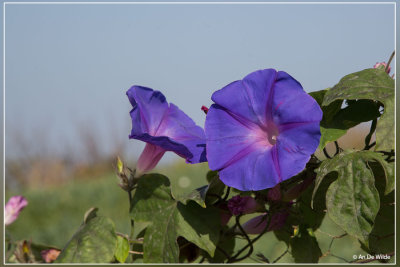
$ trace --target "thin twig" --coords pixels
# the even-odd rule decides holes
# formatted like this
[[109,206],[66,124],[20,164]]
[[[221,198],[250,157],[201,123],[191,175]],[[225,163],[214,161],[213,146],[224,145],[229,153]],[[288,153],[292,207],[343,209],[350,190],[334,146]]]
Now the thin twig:
[[385,71],[386,73],[390,65],[393,58],[394,58],[395,52],[394,50],[393,53],[392,53],[388,62],[385,69]]
[[[236,216],[236,224],[241,232],[245,237],[250,247],[249,251],[245,255],[240,258],[236,258],[241,254],[237,254],[232,260],[236,261],[240,261],[248,257],[252,254],[254,249],[253,246],[252,242],[247,234],[244,230],[240,223],[240,216]],[[229,263],[232,261],[228,260],[228,264]]]
[[286,255],[287,252],[288,254],[289,249],[288,245],[286,249],[280,256],[279,256],[273,261],[272,262],[272,263],[276,263],[277,262],[285,255]]
[[374,119],[371,124],[370,130],[368,134],[365,139],[365,145],[364,150],[368,150],[374,145],[375,145],[376,142],[375,142],[370,145],[370,141],[372,136],[376,129],[377,121],[377,119]]
[[223,201],[226,201],[230,193],[230,191],[231,187],[227,187],[227,190],[223,198]]
[[135,255],[133,254],[139,255],[143,255],[143,252],[133,251],[129,251],[130,254]]
[[[251,244],[248,244],[246,245],[241,249],[232,257],[231,258],[232,261],[230,261],[231,263],[236,261],[235,258],[236,258],[245,250],[251,245],[252,245],[265,234],[268,230],[271,220],[271,216],[268,216],[267,219],[267,223],[265,228],[258,236],[251,240]],[[267,213],[269,213],[268,210]]]
[[339,145],[337,141],[334,141],[335,147],[336,149],[335,156],[339,154],[340,153],[340,149]]
[[328,158],[331,159],[332,158],[327,152],[326,147],[324,147],[323,150],[324,155]]

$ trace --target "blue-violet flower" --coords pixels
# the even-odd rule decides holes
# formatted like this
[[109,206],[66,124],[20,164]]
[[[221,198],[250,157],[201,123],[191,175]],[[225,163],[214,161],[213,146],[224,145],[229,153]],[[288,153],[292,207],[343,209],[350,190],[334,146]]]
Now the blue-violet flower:
[[304,91],[300,83],[285,72],[272,69],[266,69],[253,72],[241,80],[233,82],[213,94],[212,99],[215,103],[210,108],[206,117],[205,127],[207,147],[207,157],[210,169],[219,171],[220,179],[227,185],[243,191],[260,190],[273,187],[277,184],[297,174],[303,169],[318,146],[321,134],[319,124],[322,118],[322,112],[316,101]]
[[155,167],[166,151],[173,151],[178,155],[186,159],[187,163],[197,163],[206,161],[205,144],[205,137],[204,130],[195,124],[193,120],[172,103],[168,104],[165,97],[161,92],[148,88],[140,86],[132,86],[126,93],[133,108],[130,113],[132,121],[132,129],[129,138],[143,141],[147,143],[137,163],[137,171],[141,173],[149,171]]

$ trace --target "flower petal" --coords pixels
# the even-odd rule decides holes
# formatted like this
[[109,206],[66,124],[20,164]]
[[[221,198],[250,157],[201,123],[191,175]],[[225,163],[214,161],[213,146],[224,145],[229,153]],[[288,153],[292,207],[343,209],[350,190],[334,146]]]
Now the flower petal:
[[271,69],[262,70],[256,71],[248,75],[242,80],[236,81],[215,92],[212,96],[212,100],[217,104],[223,107],[236,115],[258,124],[265,124],[267,120],[267,106],[275,79],[277,70]]
[[9,199],[9,200],[5,206],[4,211],[4,221],[5,225],[8,225],[12,223],[18,218],[19,214],[24,208],[26,205],[27,207],[28,201],[22,196],[14,196]]
[[274,85],[273,100],[271,112],[274,123],[277,125],[292,123],[309,122],[320,122],[322,118],[322,112],[317,102],[303,90],[301,84],[288,74],[282,71],[279,71]]
[[159,147],[166,151],[172,151],[186,159],[188,163],[197,163],[207,161],[205,149],[205,137],[204,130],[195,124],[193,120],[189,117],[175,105],[171,103],[169,106],[164,96],[161,92],[153,90],[149,88],[138,86],[132,86],[127,93],[129,99],[134,108],[130,113],[132,120],[132,130],[129,138],[143,141]]
[[168,104],[165,97],[161,92],[153,90],[149,88],[140,86],[132,86],[126,93],[133,107],[130,113],[132,120],[132,127],[131,136],[139,135],[145,132],[151,135],[156,135],[158,128],[164,116],[168,109]]
[[147,143],[137,162],[137,164],[136,168],[139,173],[144,173],[149,171],[155,168],[155,167],[165,153],[167,151],[165,150],[159,146],[154,145],[150,143]]
[[223,169],[219,171],[220,178],[223,183],[227,185],[243,191],[249,191],[253,190],[255,191],[273,187],[280,182],[279,178],[277,162],[272,149],[264,151],[260,150],[254,150],[234,163],[227,166]]
[[180,155],[186,158],[188,163],[196,163],[203,162],[207,161],[206,157],[205,144],[205,134],[203,129],[195,124],[195,122],[175,105],[171,103],[167,115],[162,122],[156,135],[168,136],[172,141],[183,145],[187,148],[186,151],[179,149],[176,152]]
[[209,167],[213,170],[218,170],[238,160],[242,157],[248,154],[257,140],[255,136],[255,130],[258,126],[248,121],[242,119],[229,112],[224,108],[218,105],[214,104],[210,108],[206,118],[205,127],[207,143],[207,158],[209,163]]
[[295,127],[288,127],[280,132],[276,146],[277,150],[278,158],[282,180],[285,180],[297,174],[304,169],[306,164],[309,160],[312,153],[314,153],[318,146],[321,134],[320,131],[319,122],[314,122],[312,123],[308,123],[300,124]]

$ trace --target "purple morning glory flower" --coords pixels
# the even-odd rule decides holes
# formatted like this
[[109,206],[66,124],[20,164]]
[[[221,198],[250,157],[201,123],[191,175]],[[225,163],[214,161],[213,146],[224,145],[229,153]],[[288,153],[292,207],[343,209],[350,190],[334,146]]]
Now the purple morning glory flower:
[[12,223],[18,218],[19,214],[28,203],[28,202],[24,197],[20,196],[14,196],[9,199],[9,200],[5,206],[4,213],[4,221],[5,225],[8,225]]
[[210,108],[206,117],[205,127],[207,147],[207,157],[210,169],[219,171],[220,179],[227,185],[243,191],[260,190],[273,187],[277,184],[297,174],[303,169],[318,146],[320,137],[320,129],[319,124],[322,118],[322,112],[316,101],[304,91],[299,82],[285,72],[272,69],[254,71],[241,80],[233,82],[213,94],[212,99],[215,103]]
[[137,170],[140,172],[146,172],[153,169],[166,151],[172,151],[184,158],[189,163],[197,163],[206,161],[205,148],[205,137],[204,130],[195,124],[193,120],[172,103],[168,104],[165,97],[161,92],[148,88],[140,86],[133,86],[127,91],[127,95],[133,107],[130,113],[132,121],[132,130],[129,139],[137,139],[146,142],[146,146],[137,163]]

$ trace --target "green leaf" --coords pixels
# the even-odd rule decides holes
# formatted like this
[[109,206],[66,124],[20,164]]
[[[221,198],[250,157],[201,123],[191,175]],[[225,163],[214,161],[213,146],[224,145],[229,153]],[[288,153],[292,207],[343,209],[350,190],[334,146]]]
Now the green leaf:
[[186,205],[174,199],[171,194],[170,183],[167,177],[157,174],[150,174],[142,177],[139,182],[132,204],[131,211],[131,215],[134,220],[140,222],[146,222],[150,223],[145,232],[143,248],[144,250],[144,262],[158,263],[163,262],[167,263],[179,261],[179,248],[177,242],[178,236],[182,236],[187,240],[193,243],[213,256],[219,236],[219,215],[217,210],[208,207],[204,209],[193,201],[186,201]]
[[340,80],[338,84],[328,91],[326,93],[322,105],[326,106],[338,100],[343,99],[353,100],[360,99],[365,99],[376,100],[380,102],[384,105],[384,113],[378,121],[376,133],[376,150],[390,150],[394,149],[394,81],[384,70],[376,69],[367,69],[362,71],[347,75]]
[[384,197],[382,201],[381,207],[375,221],[374,227],[369,237],[369,242],[370,246],[368,252],[371,254],[386,254],[394,251],[395,225],[395,221],[394,216],[395,212],[394,197],[394,191],[392,193]]
[[326,89],[321,91],[311,92],[310,95],[315,98],[319,105],[320,105],[323,112],[323,117],[320,124],[321,136],[319,147],[321,150],[330,142],[336,141],[341,137],[346,134],[348,129],[357,125],[363,122],[370,121],[380,116],[379,109],[379,104],[371,100],[362,100],[347,102],[348,106],[342,109],[341,108],[343,100],[339,99],[334,101],[328,105],[321,105],[325,96],[331,89]]
[[384,169],[386,166],[381,154],[370,151],[353,151],[349,150],[339,154],[332,159],[324,161],[317,170],[316,184],[313,194],[313,198],[318,188],[325,176],[332,172],[337,172],[338,176],[337,180],[331,183],[326,194],[326,205],[328,214],[333,221],[349,234],[356,237],[368,247],[368,236],[372,229],[376,215],[380,205],[379,194],[375,186],[375,182],[373,173],[367,163],[372,161],[380,163]]
[[330,88],[326,89],[309,93],[317,102],[320,106],[323,113],[323,117],[320,123],[321,136],[320,143],[318,148],[321,150],[330,142],[335,141],[345,134],[347,133],[347,129],[338,129],[330,127],[330,123],[335,114],[340,111],[343,100],[339,100],[334,102],[327,106],[322,105],[323,100],[326,93]]
[[117,236],[117,246],[115,252],[115,257],[120,263],[124,263],[129,254],[129,242],[126,238],[119,236]]
[[190,200],[192,200],[194,201],[204,208],[206,207],[206,205],[205,200],[209,185],[205,185],[192,191],[192,192],[185,196],[180,196],[176,198],[176,199],[184,204],[188,204],[186,203]]
[[291,238],[290,243],[292,255],[296,263],[317,263],[322,253],[320,249],[317,241],[315,237],[311,228],[306,228],[301,225],[298,233],[295,237]]
[[95,214],[97,209],[90,209],[85,215],[85,220],[77,231],[61,252],[56,261],[56,263],[108,263],[113,260],[117,242],[117,236],[116,236],[114,223],[109,219]]
[[338,140],[341,137],[347,133],[347,129],[343,129],[327,128],[320,126],[321,136],[320,143],[318,148],[322,150],[328,143]]

